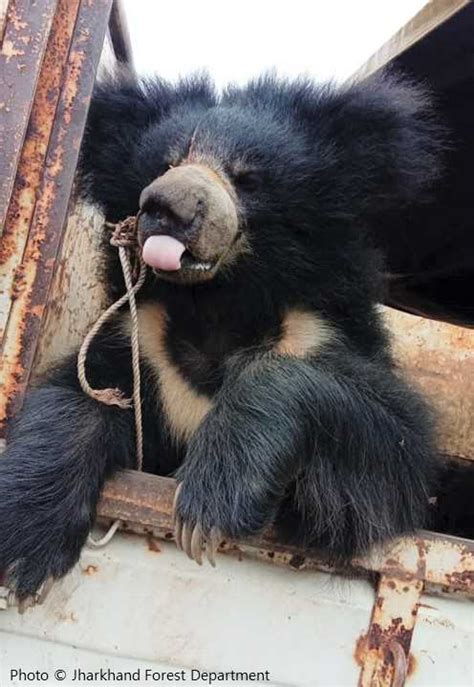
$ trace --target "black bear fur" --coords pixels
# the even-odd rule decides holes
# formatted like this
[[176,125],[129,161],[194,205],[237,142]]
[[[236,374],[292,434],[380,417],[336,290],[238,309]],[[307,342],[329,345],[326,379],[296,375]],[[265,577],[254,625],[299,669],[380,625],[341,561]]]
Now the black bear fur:
[[[205,152],[217,159],[237,190],[242,228],[251,247],[209,282],[196,285],[173,284],[156,277],[151,270],[138,302],[167,308],[165,343],[168,358],[190,388],[213,405],[189,441],[171,440],[149,358],[142,361],[142,385],[146,471],[176,477],[182,484],[177,509],[183,520],[208,532],[213,526],[229,537],[250,536],[272,522],[281,527],[282,536],[325,551],[329,556],[343,562],[400,533],[410,532],[426,524],[429,497],[438,468],[430,410],[397,371],[377,306],[383,300],[382,261],[366,236],[387,213],[422,201],[439,172],[440,131],[425,90],[393,75],[382,75],[350,87],[318,86],[304,79],[290,82],[266,75],[244,87],[230,87],[218,96],[207,77],[192,77],[173,86],[159,79],[139,80],[123,75],[96,86],[81,154],[79,181],[82,195],[101,209],[109,221],[116,222],[138,212],[140,191],[185,156],[197,124]],[[9,434],[6,454],[0,460],[0,562],[21,597],[34,592],[48,576],[61,577],[77,560],[93,521],[102,484],[117,469],[135,467],[134,411],[105,406],[84,395],[77,380],[75,355],[57,364],[26,401]],[[94,388],[119,387],[129,396],[132,389],[130,342],[118,317],[93,343],[86,368]],[[315,353],[301,357],[275,353],[274,342],[280,340],[285,313],[296,310],[315,314],[332,335]],[[124,291],[116,250],[104,241],[105,279],[111,299]],[[233,161],[245,159],[252,173],[233,176]]]

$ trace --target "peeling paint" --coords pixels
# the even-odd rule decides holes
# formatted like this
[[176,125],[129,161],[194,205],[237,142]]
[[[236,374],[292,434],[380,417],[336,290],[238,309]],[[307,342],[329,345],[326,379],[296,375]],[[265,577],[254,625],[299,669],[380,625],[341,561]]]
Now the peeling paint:
[[85,122],[86,110],[105,33],[111,0],[95,0],[84,4],[77,0],[60,0],[53,20],[45,57],[40,72],[32,109],[30,125],[22,150],[2,240],[3,259],[0,290],[0,323],[4,331],[3,342],[2,371],[5,392],[0,399],[0,422],[4,434],[6,420],[20,407],[30,374],[62,234],[77,160],[78,148]]

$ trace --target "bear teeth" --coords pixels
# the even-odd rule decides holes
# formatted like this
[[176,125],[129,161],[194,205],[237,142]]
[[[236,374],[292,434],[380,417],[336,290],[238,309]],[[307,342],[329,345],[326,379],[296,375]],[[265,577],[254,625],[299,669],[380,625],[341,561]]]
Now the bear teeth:
[[210,270],[212,266],[211,263],[207,262],[206,263],[202,262],[199,262],[189,266],[191,269],[201,271],[206,271]]

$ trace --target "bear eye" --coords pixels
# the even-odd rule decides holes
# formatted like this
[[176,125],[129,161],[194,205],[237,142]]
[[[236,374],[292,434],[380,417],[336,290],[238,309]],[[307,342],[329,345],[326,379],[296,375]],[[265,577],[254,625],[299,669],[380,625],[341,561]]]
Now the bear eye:
[[263,182],[262,175],[258,172],[254,170],[240,173],[235,176],[235,183],[238,188],[244,191],[250,192],[256,190],[260,187]]

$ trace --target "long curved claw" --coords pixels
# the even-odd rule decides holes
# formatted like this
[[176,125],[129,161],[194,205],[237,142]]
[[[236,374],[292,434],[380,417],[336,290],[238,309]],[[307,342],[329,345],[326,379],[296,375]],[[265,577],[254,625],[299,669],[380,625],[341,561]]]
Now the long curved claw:
[[191,552],[191,557],[195,560],[198,565],[202,565],[202,555],[203,539],[202,530],[199,524],[196,524],[192,532],[190,548]]
[[174,537],[175,543],[178,549],[182,551],[182,535],[183,525],[182,521],[180,517],[177,513],[177,505],[179,494],[183,483],[179,483],[177,487],[174,494],[172,508],[172,521],[174,528]]
[[38,596],[36,601],[37,605],[42,605],[52,588],[54,584],[54,577],[49,577],[43,584],[39,591]]
[[206,556],[209,562],[212,567],[216,567],[216,563],[215,556],[219,545],[222,539],[221,533],[217,528],[213,527],[211,530],[210,534],[206,541]]
[[182,550],[182,534],[183,524],[181,518],[178,516],[175,517],[174,532],[174,538],[176,546],[178,550]]
[[184,522],[182,530],[182,548],[189,558],[192,559],[191,547],[191,543],[193,531],[193,528],[186,522]]
[[31,607],[35,606],[36,600],[36,599],[35,595],[29,595],[19,600],[18,605],[18,610],[19,614],[24,614],[27,609]]
[[212,568],[216,566],[215,556],[219,545],[222,539],[220,531],[215,527],[212,528],[208,537],[205,537],[201,525],[197,524],[194,527],[183,521],[177,511],[177,506],[182,484],[180,483],[177,487],[174,494],[172,508],[172,520],[174,528],[174,539],[177,548],[185,552],[190,559],[195,560],[198,565],[202,565],[203,559],[203,549],[205,549],[205,554]]
[[173,499],[172,510],[172,520],[173,524],[175,523],[177,516],[176,510],[177,508],[177,504],[180,492],[182,487],[182,483],[179,483],[176,488]]

